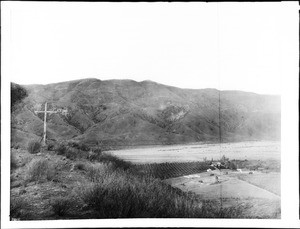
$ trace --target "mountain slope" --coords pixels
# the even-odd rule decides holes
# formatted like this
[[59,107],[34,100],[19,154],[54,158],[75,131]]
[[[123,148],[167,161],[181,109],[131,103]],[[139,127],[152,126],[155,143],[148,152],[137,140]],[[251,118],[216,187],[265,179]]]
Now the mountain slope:
[[[103,144],[112,145],[135,145],[183,143],[205,141],[219,141],[219,118],[221,122],[221,136],[223,141],[252,140],[280,140],[280,97],[237,91],[219,91],[215,89],[182,89],[164,85],[149,81],[138,82],[131,80],[109,80],[103,81],[96,79],[85,79],[45,85],[23,85],[29,94],[12,114],[12,143],[20,141],[26,142],[26,136],[41,138],[43,130],[43,114],[36,115],[34,111],[43,109],[44,103],[48,101],[48,110],[58,110],[60,113],[48,115],[47,136],[51,140],[73,139],[95,145],[100,140]],[[221,111],[219,116],[219,106]]]

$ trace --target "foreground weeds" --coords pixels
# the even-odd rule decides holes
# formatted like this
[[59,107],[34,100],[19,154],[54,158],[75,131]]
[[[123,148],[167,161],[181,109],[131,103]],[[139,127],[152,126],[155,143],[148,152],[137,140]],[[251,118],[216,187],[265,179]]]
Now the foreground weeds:
[[[183,172],[175,169],[177,164],[165,164],[168,170],[158,164],[151,167],[150,172],[140,171],[139,167],[107,153],[99,152],[81,151],[84,146],[75,146],[80,149],[61,147],[59,151],[39,156],[30,154],[30,158],[25,160],[24,166],[20,166],[13,171],[15,176],[17,170],[19,175],[15,183],[20,180],[25,181],[24,187],[14,186],[13,192],[15,196],[21,195],[21,197],[11,197],[11,219],[75,219],[120,218],[247,218],[248,206],[244,204],[228,208],[220,208],[219,200],[204,200],[200,197],[190,192],[184,192],[179,189],[171,187],[159,179],[164,172],[169,177]],[[192,172],[205,170],[210,165],[205,162],[195,163],[189,168]],[[185,164],[178,164],[184,168]],[[158,168],[157,172],[152,168]],[[191,171],[183,171],[187,173]]]
[[30,212],[31,208],[31,207],[30,203],[21,197],[11,197],[10,204],[10,216],[11,220],[16,219],[25,219],[31,216],[29,212]]
[[29,182],[32,181],[48,181],[52,180],[55,176],[55,166],[50,162],[46,159],[42,158],[38,158],[30,161],[27,165],[25,177],[25,180]]
[[75,205],[73,199],[69,197],[63,197],[59,196],[61,197],[56,197],[51,200],[50,203],[53,213],[57,216],[62,217],[66,216],[72,212]]
[[130,173],[121,170],[113,171],[109,173],[105,173],[105,170],[99,169],[98,179],[88,186],[82,186],[77,192],[87,207],[93,209],[97,216],[97,218],[128,218],[151,217],[175,218],[180,217],[201,217],[201,210],[199,202],[190,198],[185,193],[178,194],[169,187],[158,180],[150,177],[137,177]]

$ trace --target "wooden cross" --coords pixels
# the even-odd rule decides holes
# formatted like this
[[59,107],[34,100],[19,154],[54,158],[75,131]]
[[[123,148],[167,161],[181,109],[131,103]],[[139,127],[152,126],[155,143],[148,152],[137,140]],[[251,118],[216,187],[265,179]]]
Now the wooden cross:
[[44,127],[43,140],[45,146],[46,144],[46,125],[47,113],[57,113],[57,111],[47,111],[47,101],[45,104],[45,110],[43,111],[35,111],[36,115],[38,113],[44,113]]

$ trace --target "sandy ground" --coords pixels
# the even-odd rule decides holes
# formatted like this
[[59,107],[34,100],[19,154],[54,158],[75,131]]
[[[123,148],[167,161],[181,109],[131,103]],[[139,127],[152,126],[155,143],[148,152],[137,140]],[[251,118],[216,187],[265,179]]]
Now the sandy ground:
[[226,143],[218,144],[199,144],[183,145],[163,146],[147,147],[131,149],[109,151],[112,153],[121,158],[138,164],[151,163],[177,162],[198,161],[202,161],[205,157],[209,160],[212,159],[219,159],[224,155],[230,159],[243,160],[280,160],[280,142],[255,141],[251,142]]

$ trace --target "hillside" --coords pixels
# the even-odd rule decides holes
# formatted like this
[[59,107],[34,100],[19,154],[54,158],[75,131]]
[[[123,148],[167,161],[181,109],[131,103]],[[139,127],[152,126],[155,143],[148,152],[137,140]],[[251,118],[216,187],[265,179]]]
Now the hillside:
[[220,103],[221,131],[222,141],[263,140],[280,140],[280,97],[239,91],[219,91],[215,89],[182,89],[160,84],[150,81],[137,82],[132,80],[110,80],[102,81],[98,79],[84,79],[80,80],[44,85],[22,85],[28,91],[28,95],[18,106],[12,114],[12,145],[26,145],[29,139],[41,139],[43,131],[43,114],[34,114],[34,111],[44,109],[44,103],[48,101],[48,109],[60,111],[59,113],[48,115],[47,122],[47,136],[54,141],[72,139],[91,144],[101,143],[107,145],[114,146],[188,143],[192,142],[219,141],[219,105]]

